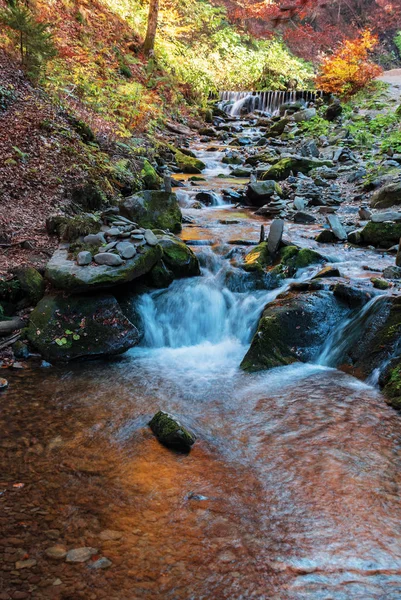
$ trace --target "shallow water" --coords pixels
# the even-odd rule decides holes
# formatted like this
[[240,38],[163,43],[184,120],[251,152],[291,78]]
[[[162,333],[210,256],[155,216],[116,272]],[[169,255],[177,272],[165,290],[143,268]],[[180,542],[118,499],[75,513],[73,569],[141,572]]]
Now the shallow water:
[[[246,599],[250,598],[302,600],[396,599],[401,597],[401,468],[400,416],[385,404],[380,392],[346,374],[321,365],[302,364],[249,375],[238,370],[264,306],[287,288],[270,291],[257,289],[252,279],[232,266],[230,248],[243,252],[241,245],[228,243],[236,239],[256,241],[262,220],[246,210],[220,206],[201,210],[185,209],[185,214],[196,217],[196,225],[184,228],[183,239],[210,242],[210,247],[194,246],[202,262],[202,277],[174,282],[170,288],[144,295],[137,306],[147,327],[142,345],[112,361],[83,362],[44,369],[36,365],[6,374],[11,387],[1,395],[1,431],[0,520],[5,542],[0,541],[2,588],[27,592],[31,598],[128,600],[158,598],[175,600]],[[197,433],[198,440],[190,454],[178,454],[160,446],[146,424],[159,408],[171,412]],[[114,563],[108,571],[95,571],[86,564],[72,565],[47,560],[43,550],[57,542],[69,547],[92,546]],[[377,253],[328,245],[326,252],[354,277],[367,277],[363,265],[378,258]],[[286,225],[286,234],[295,241],[313,246],[314,227]],[[23,553],[38,562],[30,571],[14,571],[14,563]],[[118,539],[104,540],[103,530],[118,531]]]

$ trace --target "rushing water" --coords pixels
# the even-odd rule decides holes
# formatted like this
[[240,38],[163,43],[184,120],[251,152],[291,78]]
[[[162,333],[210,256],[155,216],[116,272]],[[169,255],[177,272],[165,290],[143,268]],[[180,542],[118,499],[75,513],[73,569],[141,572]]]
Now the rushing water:
[[[169,600],[269,600],[274,599],[302,600],[397,599],[401,597],[401,461],[400,418],[372,387],[332,368],[344,337],[355,339],[359,319],[367,319],[381,299],[374,299],[336,331],[321,350],[320,365],[300,364],[255,374],[242,373],[238,366],[247,349],[264,306],[287,288],[270,291],[258,289],[253,278],[232,266],[230,238],[257,237],[261,221],[226,205],[195,210],[185,209],[199,224],[184,231],[183,238],[210,241],[211,247],[196,247],[202,264],[202,277],[175,281],[168,289],[142,294],[136,306],[146,328],[143,343],[118,359],[9,373],[10,388],[2,395],[1,427],[2,491],[4,537],[23,539],[23,551],[38,562],[31,582],[5,571],[4,581],[15,590],[31,588],[31,598],[132,600],[157,598]],[[190,455],[176,454],[159,445],[147,426],[150,417],[159,408],[175,414],[199,436]],[[93,546],[114,562],[106,572],[45,559],[44,549],[56,542],[72,547]],[[333,258],[354,273],[364,273],[360,266],[375,255],[332,248]],[[114,539],[104,541],[103,530],[118,532]],[[290,229],[291,235],[305,236],[305,230]],[[19,559],[8,549],[9,564]],[[188,186],[180,194],[193,194]],[[232,214],[235,225],[226,224]]]

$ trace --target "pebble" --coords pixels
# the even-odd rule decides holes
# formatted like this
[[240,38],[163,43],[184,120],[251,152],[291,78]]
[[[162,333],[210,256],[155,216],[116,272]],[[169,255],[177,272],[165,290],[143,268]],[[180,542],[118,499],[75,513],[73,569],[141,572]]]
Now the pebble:
[[92,555],[96,554],[98,551],[97,549],[90,547],[83,547],[79,548],[73,549],[67,552],[66,557],[66,562],[71,563],[80,563],[85,562],[90,559]]
[[63,546],[58,544],[54,546],[50,547],[45,550],[45,553],[47,557],[55,560],[60,560],[65,558],[67,554],[67,549]]
[[62,583],[61,579],[58,578],[54,580],[52,584],[54,586],[58,586],[62,585]]
[[104,557],[102,557],[91,564],[88,566],[93,569],[106,569],[110,567],[113,563],[108,558]]
[[31,568],[35,566],[36,566],[37,562],[35,559],[26,559],[28,560],[17,561],[15,564],[15,568],[18,570],[27,568]]
[[152,230],[148,229],[146,230],[145,231],[144,236],[146,241],[150,246],[154,246],[158,244],[158,240],[156,236],[153,232]]
[[123,261],[121,257],[117,255],[109,253],[107,253],[101,252],[103,253],[96,254],[94,258],[95,262],[100,265],[115,266],[119,266],[123,264]]
[[123,535],[123,533],[119,531],[113,530],[103,530],[99,535],[100,539],[107,541],[113,540],[113,541],[121,539]]

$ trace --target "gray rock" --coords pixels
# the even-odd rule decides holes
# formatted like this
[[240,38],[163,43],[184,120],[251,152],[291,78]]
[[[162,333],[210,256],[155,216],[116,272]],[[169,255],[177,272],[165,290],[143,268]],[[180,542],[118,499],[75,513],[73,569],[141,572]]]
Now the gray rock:
[[400,241],[397,252],[396,259],[396,265],[397,267],[401,267],[401,239]]
[[383,276],[387,279],[401,279],[401,267],[397,266],[392,266],[385,268],[383,272]]
[[114,249],[116,246],[118,242],[119,241],[112,241],[105,246],[101,248],[99,248],[99,252],[108,252]]
[[116,248],[119,253],[123,259],[130,259],[134,257],[137,251],[136,252],[136,248],[132,243],[126,242],[121,242],[117,244]]
[[79,548],[73,549],[66,553],[66,562],[71,563],[80,563],[88,561],[91,557],[93,555],[97,553],[98,549],[90,547],[83,547]]
[[103,232],[100,232],[96,234],[90,234],[84,237],[84,243],[87,244],[94,245],[105,244],[106,240]]
[[297,112],[293,115],[294,122],[295,121],[296,122],[309,121],[315,117],[317,113],[315,108],[308,108]]
[[105,232],[107,236],[111,237],[115,237],[119,236],[121,232],[120,228],[114,227],[112,227]]
[[281,194],[281,188],[275,181],[271,180],[265,180],[267,181],[258,182],[249,184],[246,193],[246,200],[247,204],[254,206],[263,206],[266,202],[268,200],[277,193]]
[[298,196],[296,196],[293,203],[296,210],[301,211],[307,206],[307,201],[305,198]]
[[363,206],[359,209],[358,213],[361,220],[368,220],[371,218],[372,214],[372,213],[368,208]]
[[268,251],[271,256],[275,255],[279,249],[283,234],[284,228],[284,221],[281,219],[273,219],[272,223],[269,231],[267,243]]
[[109,253],[102,252],[95,255],[94,258],[95,262],[99,265],[114,266],[120,266],[124,263],[121,257],[117,255]]
[[390,211],[386,211],[378,213],[372,215],[371,217],[371,221],[373,222],[380,223],[387,221],[401,221],[401,214],[400,212]]
[[317,158],[319,158],[320,153],[319,152],[318,148],[315,141],[313,140],[307,142],[300,147],[300,153],[301,155],[306,157],[311,156]]
[[146,229],[145,232],[144,236],[146,241],[148,245],[153,246],[157,245],[158,241],[158,240],[156,236],[151,229]]
[[84,266],[89,265],[92,261],[92,254],[88,251],[81,251],[77,256],[77,264],[80,266]]
[[113,563],[108,558],[104,557],[102,557],[89,565],[91,569],[106,569],[112,566]]
[[347,238],[347,233],[340,220],[337,215],[327,215],[326,219],[331,228],[331,229],[336,237],[340,240],[346,240]]
[[376,191],[373,195],[371,201],[371,206],[378,208],[387,208],[391,206],[401,204],[401,180],[388,183]]
[[304,224],[313,223],[317,220],[316,219],[313,215],[310,214],[305,212],[299,211],[294,216],[294,222]]

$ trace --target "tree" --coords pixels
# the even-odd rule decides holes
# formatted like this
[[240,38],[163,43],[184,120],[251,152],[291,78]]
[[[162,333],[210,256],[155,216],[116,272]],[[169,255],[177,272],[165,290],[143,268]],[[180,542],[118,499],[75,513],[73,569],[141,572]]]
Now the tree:
[[144,43],[143,48],[145,55],[149,56],[153,54],[156,34],[158,22],[159,4],[159,0],[150,0],[148,18],[147,31]]
[[55,57],[57,53],[53,40],[52,34],[50,30],[51,24],[44,22],[38,22],[29,8],[18,1],[19,0],[9,1],[9,6],[0,12],[0,22],[10,28],[14,33],[15,40],[19,49],[22,65],[33,79],[37,79],[42,69],[45,65],[47,61]]

